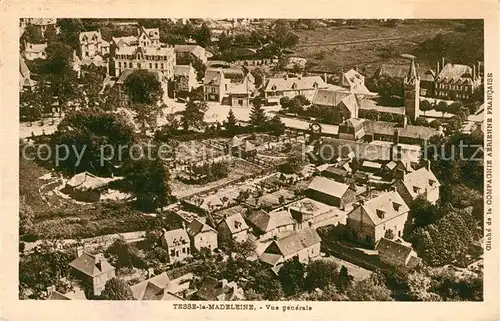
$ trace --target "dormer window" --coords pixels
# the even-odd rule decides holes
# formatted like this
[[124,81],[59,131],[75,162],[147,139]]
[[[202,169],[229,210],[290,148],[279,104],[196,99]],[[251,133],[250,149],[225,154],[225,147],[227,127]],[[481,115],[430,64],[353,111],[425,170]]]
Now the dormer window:
[[384,219],[385,215],[385,212],[381,210],[377,209],[376,212],[377,216],[381,219]]
[[413,186],[413,190],[415,194],[416,192],[418,194],[420,192],[420,188],[416,186]]
[[430,187],[434,186],[435,182],[434,180],[429,180],[429,186],[432,186]]
[[318,84],[316,81],[313,85],[314,88],[318,88]]
[[271,88],[271,90],[275,91],[277,89],[276,85],[273,85]]
[[396,212],[398,212],[401,206],[401,204],[394,202],[393,203],[393,207]]
[[295,83],[292,84],[292,89],[296,89],[297,88],[297,84]]

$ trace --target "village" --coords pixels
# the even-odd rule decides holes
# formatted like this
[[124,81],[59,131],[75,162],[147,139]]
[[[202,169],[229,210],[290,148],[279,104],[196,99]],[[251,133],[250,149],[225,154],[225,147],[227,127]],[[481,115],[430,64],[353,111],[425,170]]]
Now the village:
[[[459,62],[441,52],[433,59],[419,60],[418,50],[403,53],[377,66],[373,72],[357,64],[330,71],[315,69],[306,58],[292,55],[300,41],[295,33],[315,22],[315,28],[332,32],[357,25],[351,21],[295,21],[260,19],[149,19],[144,21],[127,19],[21,19],[20,88],[20,235],[20,299],[75,300],[172,300],[235,301],[246,300],[377,301],[482,300],[482,163],[444,157],[446,153],[465,142],[483,144],[484,126],[484,61]],[[125,144],[144,147],[153,143],[155,152],[167,146],[163,159],[134,159],[132,151],[124,157],[103,156],[103,146],[116,147]],[[84,157],[68,148],[63,160],[50,158],[64,145],[86,146]],[[373,27],[395,28],[393,22],[375,21]],[[43,146],[48,146],[48,155],[39,156]],[[469,148],[459,155],[477,152]]]

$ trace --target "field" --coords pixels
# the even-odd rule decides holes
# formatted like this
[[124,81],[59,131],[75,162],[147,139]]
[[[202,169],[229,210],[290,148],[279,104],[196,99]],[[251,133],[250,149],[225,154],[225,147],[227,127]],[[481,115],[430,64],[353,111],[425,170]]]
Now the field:
[[[452,23],[445,24],[432,21],[411,21],[407,20],[394,27],[387,27],[374,22],[368,25],[344,27],[334,27],[311,30],[295,30],[300,39],[293,56],[305,57],[311,64],[313,71],[330,72],[338,72],[342,68],[346,71],[350,68],[357,66],[362,70],[366,67],[365,74],[370,75],[383,63],[401,63],[406,62],[398,56],[403,53],[413,53],[420,43],[426,39],[430,39],[441,33],[443,34],[454,32]],[[434,62],[419,61],[421,68],[434,67]]]

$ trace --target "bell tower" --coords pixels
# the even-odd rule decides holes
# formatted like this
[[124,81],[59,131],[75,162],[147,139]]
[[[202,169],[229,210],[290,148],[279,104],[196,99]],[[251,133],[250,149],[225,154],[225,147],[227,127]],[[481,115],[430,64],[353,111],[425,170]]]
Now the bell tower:
[[415,121],[420,115],[419,101],[420,83],[420,79],[415,64],[415,57],[411,56],[411,64],[408,73],[404,78],[403,82],[404,94],[404,102],[405,110],[407,117],[409,117],[411,121]]

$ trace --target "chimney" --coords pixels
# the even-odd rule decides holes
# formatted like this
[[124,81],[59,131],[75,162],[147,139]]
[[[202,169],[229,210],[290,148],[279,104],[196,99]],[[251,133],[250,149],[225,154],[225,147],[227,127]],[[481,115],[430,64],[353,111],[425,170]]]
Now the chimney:
[[393,142],[395,144],[399,144],[399,133],[397,127],[394,131]]
[[427,162],[426,167],[428,171],[431,171],[431,163],[430,159],[427,159]]
[[403,122],[402,127],[405,128],[407,126],[408,122],[408,118],[405,114],[403,117]]
[[476,78],[476,67],[475,63],[472,67],[472,79],[475,80]]
[[357,73],[358,71],[358,65],[355,65],[354,71],[355,70]]
[[184,229],[186,229],[186,225],[184,219],[182,222],[182,229],[186,230]]
[[439,74],[440,70],[440,63],[438,60],[437,65],[436,72],[436,76]]
[[148,279],[153,277],[155,275],[154,270],[154,268],[150,267],[152,268],[148,268],[147,274],[148,272],[147,277]]
[[286,73],[284,77],[285,80],[288,80],[288,73]]
[[327,83],[327,74],[325,71],[324,76],[324,82]]
[[53,292],[56,290],[56,286],[54,285],[50,285],[52,286],[47,287],[47,296],[48,296]]
[[445,59],[443,56],[441,59],[441,68],[444,68],[445,66]]
[[77,250],[77,257],[78,257],[82,256],[84,251],[84,247],[82,246],[78,246],[76,250]]

